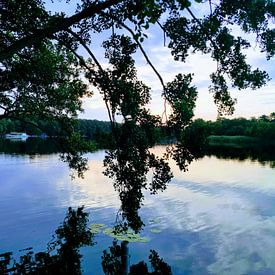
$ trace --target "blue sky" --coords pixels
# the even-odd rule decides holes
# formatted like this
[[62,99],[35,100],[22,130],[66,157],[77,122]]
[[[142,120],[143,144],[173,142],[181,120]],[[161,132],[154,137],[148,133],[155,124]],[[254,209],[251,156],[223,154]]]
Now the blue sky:
[[[209,56],[200,54],[190,55],[186,63],[178,61],[174,61],[168,48],[163,46],[163,32],[157,27],[153,26],[148,31],[148,38],[143,44],[150,59],[159,72],[166,83],[172,80],[177,73],[194,73],[194,78],[193,83],[198,89],[198,98],[195,111],[195,118],[214,119],[217,117],[217,109],[213,101],[212,95],[207,91],[210,84],[209,75],[215,71],[216,65]],[[269,114],[275,111],[275,68],[273,60],[266,61],[265,56],[258,48],[254,36],[246,36],[252,46],[246,53],[247,55],[249,64],[251,64],[253,69],[259,68],[267,71],[272,80],[265,86],[260,89],[254,91],[250,89],[239,91],[235,89],[231,89],[231,93],[232,97],[237,99],[237,103],[235,107],[235,114],[231,117],[257,117],[263,114]],[[152,113],[161,115],[163,111],[163,100],[161,97],[161,86],[158,79],[139,51],[135,56],[138,75],[152,90],[152,100],[150,106]],[[108,120],[107,111],[100,95],[91,87],[94,92],[94,96],[83,100],[84,113],[80,114],[80,118],[106,120]],[[102,34],[95,34],[91,48],[103,65],[108,66],[104,57],[104,53],[101,46],[102,40],[110,35],[110,31]],[[71,1],[69,5],[64,2],[52,4],[47,0],[46,6],[49,10],[56,11],[63,11],[68,15],[73,13],[77,0]],[[193,12],[198,16],[206,12],[207,6],[198,4],[193,7]],[[236,27],[233,32],[237,35],[244,36]]]

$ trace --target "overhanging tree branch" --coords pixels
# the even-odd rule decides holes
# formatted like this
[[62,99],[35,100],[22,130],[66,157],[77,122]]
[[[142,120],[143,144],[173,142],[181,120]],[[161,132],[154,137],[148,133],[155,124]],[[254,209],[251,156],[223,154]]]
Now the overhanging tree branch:
[[165,116],[167,122],[166,104],[165,90],[166,90],[164,82],[162,77],[155,67],[152,63],[145,51],[138,39],[135,35],[134,31],[129,27],[117,18],[115,16],[107,14],[102,12],[102,14],[111,18],[124,28],[130,33],[137,44],[145,59],[152,69],[157,76],[163,88],[164,100],[164,111],[163,113]]
[[121,0],[105,0],[107,1],[91,5],[80,12],[70,17],[65,18],[61,18],[49,17],[49,22],[44,28],[38,29],[32,33],[18,40],[11,45],[5,48],[0,50],[0,62],[11,57],[25,47],[29,47],[42,40],[50,37],[55,33],[63,30],[67,30],[71,26],[79,22],[83,19],[88,18],[100,13],[105,9],[117,4],[121,2]]
[[[96,64],[98,68],[102,74],[105,74],[105,72],[97,59],[93,53],[86,44],[80,36],[74,32],[70,30],[67,31],[72,35],[72,36],[76,38],[89,54],[93,60]],[[111,115],[110,107],[109,106],[107,101],[107,97],[105,91],[103,91],[104,99],[105,104],[108,112],[109,119],[111,123],[112,127],[114,127],[114,121]],[[90,72],[90,67],[89,70]]]

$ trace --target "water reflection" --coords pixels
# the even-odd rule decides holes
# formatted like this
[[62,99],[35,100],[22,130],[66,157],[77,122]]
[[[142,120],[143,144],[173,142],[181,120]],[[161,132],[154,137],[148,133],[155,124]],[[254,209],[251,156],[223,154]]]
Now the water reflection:
[[[31,247],[20,251],[25,253],[18,259],[14,258],[12,252],[7,252],[0,254],[0,274],[47,274],[51,275],[62,274],[82,274],[80,248],[87,246],[92,246],[96,245],[93,241],[95,233],[88,227],[88,213],[83,210],[83,207],[75,209],[69,208],[62,225],[58,227],[49,243],[46,251],[34,253]],[[152,272],[148,271],[148,265],[144,261],[128,266],[129,259],[128,242],[123,240],[120,244],[117,240],[114,240],[112,245],[108,249],[103,251],[102,256],[102,267],[105,274],[113,275],[124,274],[136,275],[141,274],[147,275],[152,274],[171,274],[171,267],[160,258],[157,252],[153,250],[150,251],[149,260],[151,264]]]
[[[206,151],[207,155],[202,158],[197,154],[198,160],[188,165],[189,172],[183,173],[178,167],[176,161],[168,161],[174,176],[165,192],[152,196],[141,183],[142,200],[138,201],[140,208],[133,204],[134,215],[126,208],[122,209],[127,221],[137,214],[144,225],[143,235],[150,238],[150,242],[146,244],[129,246],[133,264],[140,263],[143,259],[149,268],[147,259],[151,249],[155,248],[170,265],[174,274],[254,274],[259,271],[266,275],[275,271],[274,258],[275,210],[274,206],[275,198],[275,170],[270,168],[270,162],[274,161],[274,154],[269,160],[266,153],[253,156],[253,161],[237,157],[238,149],[229,160],[230,153],[225,150],[227,156],[224,160],[220,152],[216,158],[210,151]],[[106,224],[111,228],[115,225],[115,216],[121,205],[120,188],[125,188],[126,196],[131,187],[119,185],[116,193],[112,187],[113,182],[102,175],[103,168],[102,161],[105,155],[104,151],[88,154],[90,169],[83,180],[70,181],[66,166],[58,162],[58,157],[54,155],[42,158],[36,157],[35,161],[30,162],[27,157],[14,157],[6,155],[1,155],[1,175],[4,180],[0,186],[1,195],[0,202],[0,244],[7,248],[13,241],[22,248],[31,245],[27,231],[35,243],[43,234],[48,237],[54,225],[48,225],[49,219],[53,217],[57,220],[57,213],[69,205],[75,206],[84,205],[88,208],[93,220]],[[135,183],[134,175],[139,162],[116,150],[111,163],[115,169],[119,159],[124,166],[122,170],[114,174],[114,178],[125,179]],[[99,233],[96,240],[99,244],[91,249],[98,249],[99,259],[103,256],[102,251],[106,249],[107,257],[112,256],[111,250],[116,252],[121,243],[114,245],[104,239],[107,237]],[[89,274],[88,270],[98,270],[99,260],[92,259],[94,254],[90,250],[84,255],[89,258],[89,263],[84,259],[84,274]],[[149,151],[137,151],[140,155],[144,152],[147,161],[152,153],[156,157],[164,155],[165,147],[160,146]],[[149,172],[142,180],[150,183],[153,174]],[[32,227],[39,232],[47,228],[48,232],[41,232],[39,237]],[[131,200],[125,200],[125,205],[131,208]],[[261,166],[255,159],[259,159],[266,166]],[[128,146],[130,156],[134,149]],[[119,177],[123,172],[126,177]],[[15,233],[11,240],[11,232]],[[141,268],[146,269],[142,263]],[[39,177],[39,182],[34,182]]]
[[79,177],[83,177],[83,173],[87,170],[87,159],[82,155],[95,149],[93,142],[87,140],[81,139],[80,134],[75,134],[67,138],[29,138],[24,141],[20,140],[16,140],[4,139],[0,138],[0,152],[7,154],[26,155],[30,156],[32,158],[37,155],[41,155],[59,153],[60,159],[67,163],[67,165],[71,168],[72,172],[71,174],[73,177],[76,172]]
[[11,154],[28,155],[32,156],[33,155],[38,155],[51,154],[60,152],[60,149],[54,139],[46,138],[47,139],[35,138],[29,138],[25,141],[15,140],[17,141],[15,141],[7,139],[0,139],[0,152],[7,154]]
[[156,274],[163,275],[172,275],[171,268],[158,254],[155,250],[150,250],[149,261],[150,262],[152,271],[150,273],[150,269],[145,261],[140,261],[139,263],[131,265],[129,269],[128,265],[129,257],[128,246],[127,248],[128,243],[126,241],[122,241],[119,245],[116,240],[111,244],[113,245],[109,247],[109,251],[105,250],[103,251],[102,262],[102,267],[105,274],[112,275],[119,275],[117,274],[125,275],[129,274],[130,275],[141,275],[139,274],[147,275],[151,274],[152,275]]
[[39,252],[34,254],[31,248],[26,249],[27,253],[21,256],[18,261],[12,258],[12,253],[8,252],[0,255],[0,266],[1,274],[10,274],[8,273],[17,274],[81,274],[81,261],[80,263],[81,256],[79,252],[80,247],[87,245],[93,245],[93,235],[87,227],[88,218],[88,214],[84,212],[83,207],[76,210],[71,209],[70,207],[62,225],[56,230],[52,240],[48,244],[48,248],[46,252]]
[[[141,230],[144,224],[139,215],[138,212],[141,207],[144,196],[143,191],[149,189],[151,194],[155,194],[166,189],[167,183],[171,180],[172,176],[168,162],[163,158],[158,157],[148,150],[152,146],[150,140],[150,132],[146,131],[142,128],[149,125],[137,125],[132,121],[127,121],[114,131],[114,149],[107,151],[104,161],[104,174],[113,180],[114,189],[118,192],[121,203],[120,212],[116,221],[116,230],[121,231],[127,231],[128,226],[136,232]],[[148,180],[147,175],[150,170],[152,174],[151,180]]]
[[206,146],[203,151],[203,155],[214,156],[215,156],[221,159],[233,159],[241,161],[247,160],[249,159],[250,160],[259,162],[264,165],[268,165],[272,168],[275,168],[275,146],[268,145],[268,146],[263,145],[259,144],[259,145],[251,147],[248,147],[250,146],[244,148],[240,147],[237,148],[224,146]]
[[[225,146],[208,146],[206,145],[202,147],[191,146],[183,146],[184,144],[181,143],[168,146],[168,153],[175,153],[173,157],[180,166],[181,160],[186,162],[182,162],[182,171],[184,167],[188,168],[188,165],[195,159],[201,158],[205,156],[215,156],[222,159],[248,160],[257,161],[265,165],[270,165],[270,167],[274,168],[275,156],[275,146],[265,146],[264,144],[250,147],[249,146],[244,148],[240,147],[237,148]],[[0,139],[0,153],[16,155],[23,155],[30,156],[30,158],[41,157],[42,155],[46,155],[60,153],[62,152],[61,148],[54,139],[29,138],[25,141],[13,141],[4,139]],[[158,156],[161,157],[166,150],[162,150],[161,154]],[[125,146],[129,144],[125,144]]]

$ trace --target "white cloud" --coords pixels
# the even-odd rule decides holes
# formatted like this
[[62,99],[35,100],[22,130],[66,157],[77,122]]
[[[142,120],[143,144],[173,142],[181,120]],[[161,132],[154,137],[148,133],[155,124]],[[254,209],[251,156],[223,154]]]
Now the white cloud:
[[[179,73],[194,73],[193,82],[198,88],[199,95],[198,96],[197,106],[195,111],[196,117],[201,117],[207,119],[215,119],[217,115],[217,109],[213,102],[212,96],[208,91],[208,87],[210,83],[209,75],[216,70],[216,64],[209,55],[203,55],[199,53],[190,55],[185,63],[174,60],[168,48],[163,45],[164,40],[162,30],[157,26],[152,26],[147,32],[149,38],[144,41],[143,46],[149,58],[162,77],[165,83],[173,80],[175,75]],[[236,91],[232,89],[232,96],[237,98],[238,102],[234,116],[242,116],[246,117],[257,116],[263,114],[268,114],[274,110],[275,104],[275,82],[270,82],[267,86],[262,88],[257,91]],[[150,107],[153,113],[161,115],[163,111],[163,101],[160,96],[162,88],[160,81],[139,50],[134,56],[136,62],[138,77],[152,88],[152,101]],[[252,69],[259,68],[267,71],[272,79],[275,75],[275,68],[271,62],[267,62],[265,58],[265,54],[261,53],[253,35],[244,35],[239,27],[230,26],[235,35],[240,36],[246,39],[251,43],[252,47],[245,51],[249,62],[252,66]],[[83,106],[86,111],[80,117],[91,118],[103,118],[108,120],[107,112],[101,96],[95,93],[92,99],[84,100]],[[101,44],[102,40],[107,38],[111,33],[108,31],[101,34],[94,34],[92,49],[99,61],[103,63],[104,68],[108,67]],[[210,11],[208,3],[203,4],[198,4],[194,3],[194,13],[198,16]],[[120,29],[116,31],[122,32]]]

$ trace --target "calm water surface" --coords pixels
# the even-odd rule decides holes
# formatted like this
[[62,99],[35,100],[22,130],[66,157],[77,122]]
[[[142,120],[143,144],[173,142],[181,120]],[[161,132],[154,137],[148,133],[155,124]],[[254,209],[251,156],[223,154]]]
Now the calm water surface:
[[[188,173],[181,172],[172,161],[171,164],[174,176],[166,191],[157,195],[145,194],[144,206],[139,212],[146,226],[140,234],[150,239],[148,243],[129,243],[130,264],[147,259],[150,249],[155,249],[172,268],[173,274],[275,274],[275,171],[270,162],[260,163],[256,161],[223,159],[212,156],[206,156],[190,164]],[[63,220],[69,206],[76,207],[83,205],[90,214],[90,223],[101,223],[111,226],[115,224],[115,217],[120,205],[117,193],[113,190],[112,181],[103,176],[102,162],[104,157],[104,151],[98,151],[88,155],[90,169],[86,174],[84,179],[71,180],[67,165],[61,162],[57,154],[28,156],[24,155],[0,154],[0,253],[11,251],[16,255],[20,255],[19,250],[32,246],[35,251],[44,251],[55,230]],[[112,244],[112,239],[101,233],[95,236],[96,246],[82,248],[84,274],[102,274],[101,263],[102,251]],[[161,233],[155,234],[149,231],[153,228],[158,229]],[[160,146],[153,149],[157,153],[165,148]]]

